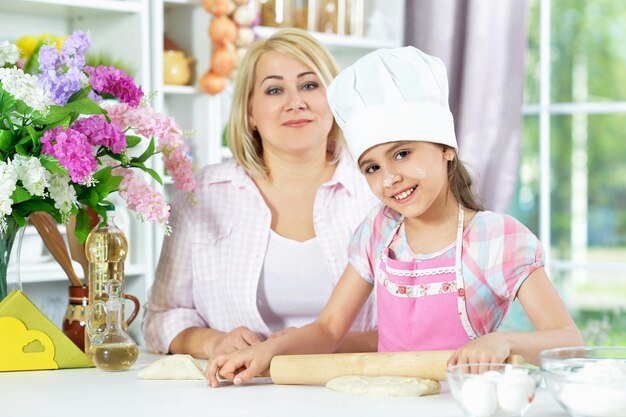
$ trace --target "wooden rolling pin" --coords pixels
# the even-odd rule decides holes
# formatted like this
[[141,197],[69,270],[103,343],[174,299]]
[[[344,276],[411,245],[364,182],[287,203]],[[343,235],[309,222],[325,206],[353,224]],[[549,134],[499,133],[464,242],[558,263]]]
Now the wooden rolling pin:
[[[311,385],[323,385],[333,378],[346,375],[373,376],[393,376],[416,377],[437,380],[445,380],[447,363],[454,350],[442,350],[440,351],[352,353],[336,354],[296,355],[280,355],[273,358],[270,365],[269,374],[264,372],[264,376],[270,376],[274,384]],[[520,355],[513,355],[507,359],[507,363],[526,363]]]

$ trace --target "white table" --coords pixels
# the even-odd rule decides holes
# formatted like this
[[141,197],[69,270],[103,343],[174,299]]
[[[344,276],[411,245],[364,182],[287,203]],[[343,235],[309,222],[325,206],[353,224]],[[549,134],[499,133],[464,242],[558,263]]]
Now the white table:
[[[337,393],[320,386],[295,386],[273,385],[268,378],[255,379],[253,384],[245,386],[225,386],[215,389],[210,388],[205,381],[151,381],[138,379],[137,373],[160,356],[141,352],[137,363],[127,372],[105,372],[95,368],[21,372],[0,372],[0,417],[55,417],[97,417],[210,416],[299,417],[303,416],[330,417],[336,416],[381,417],[411,416],[416,417],[463,416],[462,411],[453,399],[444,382],[442,394],[415,398],[375,398],[355,397]],[[540,389],[526,417],[567,417],[565,413],[547,391]]]

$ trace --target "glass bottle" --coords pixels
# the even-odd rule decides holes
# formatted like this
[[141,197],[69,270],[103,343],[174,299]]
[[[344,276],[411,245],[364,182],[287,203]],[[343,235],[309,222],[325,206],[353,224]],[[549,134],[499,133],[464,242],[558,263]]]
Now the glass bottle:
[[[123,304],[122,291],[122,282],[118,280],[110,280],[105,286],[106,301],[96,301],[91,307],[87,324],[88,333],[91,345],[91,359],[98,368],[107,371],[123,371],[129,369],[134,363],[138,356],[138,346],[122,326],[122,308]],[[103,315],[105,319],[103,324],[102,320]]]
[[[91,231],[85,243],[85,251],[89,266],[88,286],[89,290],[89,307],[94,306],[97,301],[106,301],[107,294],[104,286],[111,281],[117,281],[120,290],[122,326],[127,328],[124,318],[124,263],[128,250],[128,243],[124,234],[115,223],[115,208],[112,204],[106,207],[107,215],[106,221],[101,222],[99,226]],[[85,352],[90,354],[90,339],[86,334],[85,341]],[[104,320],[105,316],[100,313],[100,320]],[[94,316],[93,321],[97,320],[98,316]]]

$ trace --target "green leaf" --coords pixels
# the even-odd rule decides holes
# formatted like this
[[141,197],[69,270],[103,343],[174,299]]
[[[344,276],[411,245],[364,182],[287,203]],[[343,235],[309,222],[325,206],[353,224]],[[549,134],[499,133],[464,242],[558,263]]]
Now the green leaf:
[[93,178],[99,181],[100,182],[102,182],[106,180],[106,178],[111,176],[112,169],[113,168],[108,166],[99,170],[93,174]]
[[33,145],[36,146],[40,144],[40,140],[44,133],[45,132],[35,130],[32,126],[28,125],[30,126],[25,127],[30,136],[33,142]]
[[33,124],[38,125],[48,125],[56,123],[65,118],[69,116],[72,112],[72,110],[64,107],[54,105],[50,107],[48,112],[45,117],[33,120]]
[[17,113],[22,114],[31,114],[34,110],[24,102],[21,100],[17,100],[15,104],[15,109]]
[[119,185],[124,177],[115,175],[116,176],[110,176],[101,181],[96,184],[95,188],[101,198],[104,198],[110,194],[110,193],[118,190]]
[[21,216],[17,211],[13,211],[12,214],[13,218],[15,219],[18,224],[18,225],[22,227],[26,225],[26,221],[25,217]]
[[4,115],[10,113],[10,112],[13,108],[14,107],[17,100],[11,95],[0,87],[0,114]]
[[132,158],[131,161],[135,161],[144,162],[148,160],[154,153],[155,146],[154,143],[154,139],[152,138],[147,148],[142,155],[141,155],[137,158]]
[[78,101],[82,99],[88,98],[89,93],[93,90],[91,86],[92,85],[87,85],[87,86],[78,91],[71,96],[68,100],[68,102],[73,102]]
[[153,178],[161,185],[163,185],[163,182],[161,178],[158,173],[154,170],[150,168],[146,167],[145,167],[142,169],[146,172]]
[[85,209],[80,209],[76,217],[75,235],[80,243],[83,244],[85,241],[90,231],[90,217]]
[[12,131],[10,130],[0,130],[0,150],[8,153],[11,148],[12,148],[12,144],[14,135]]
[[26,135],[22,137],[17,141],[17,145],[23,145],[27,143],[31,142],[31,138],[30,135]]
[[65,167],[61,166],[57,159],[50,155],[39,155],[39,159],[43,167],[49,171],[53,173],[64,174],[68,174],[69,172]]
[[11,196],[11,200],[13,201],[13,204],[18,204],[22,202],[27,201],[33,198],[33,197],[26,189],[19,185],[17,185]]
[[62,126],[65,129],[69,128],[70,124],[72,123],[74,118],[73,115],[77,113],[73,112],[62,119],[54,123],[49,124],[48,128],[53,128],[58,126]]
[[68,102],[65,106],[65,108],[75,111],[80,114],[88,115],[91,114],[102,114],[103,112],[102,108],[95,102],[91,99],[87,98],[83,98],[74,102]]
[[91,188],[89,191],[88,196],[87,198],[89,203],[88,205],[92,207],[93,207],[97,206],[100,199],[99,195],[96,191],[95,189]]
[[142,138],[137,136],[131,135],[127,135],[126,138],[127,147],[130,148],[131,148],[139,144],[142,140]]

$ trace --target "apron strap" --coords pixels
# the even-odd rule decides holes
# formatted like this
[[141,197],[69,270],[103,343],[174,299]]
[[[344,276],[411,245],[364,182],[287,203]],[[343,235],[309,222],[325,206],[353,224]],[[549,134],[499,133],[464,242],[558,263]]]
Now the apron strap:
[[464,286],[462,255],[463,234],[464,226],[464,209],[460,203],[457,228],[456,251],[456,257],[455,261],[456,273],[457,297],[457,307],[462,325],[470,339],[476,339],[478,336],[471,325],[467,312],[466,303],[466,292]]

